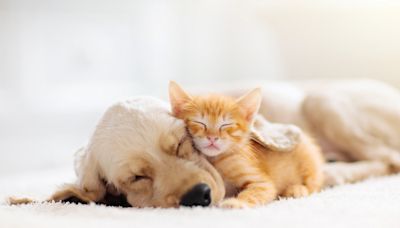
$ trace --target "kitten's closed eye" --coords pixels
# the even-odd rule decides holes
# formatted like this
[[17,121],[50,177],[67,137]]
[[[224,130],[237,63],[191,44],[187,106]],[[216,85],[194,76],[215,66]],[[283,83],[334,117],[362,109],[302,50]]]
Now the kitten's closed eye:
[[205,123],[198,121],[190,120],[190,122],[200,126],[205,130],[207,130],[207,125]]
[[227,124],[222,124],[219,128],[220,132],[221,131],[229,127],[232,127],[236,124],[234,123],[225,123]]

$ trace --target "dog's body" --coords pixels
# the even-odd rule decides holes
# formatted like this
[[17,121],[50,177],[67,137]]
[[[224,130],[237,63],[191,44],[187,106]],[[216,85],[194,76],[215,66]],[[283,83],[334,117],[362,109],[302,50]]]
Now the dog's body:
[[[260,108],[260,113],[270,121],[284,123],[295,124],[315,137],[319,143],[327,159],[341,162],[332,163],[326,166],[326,185],[333,185],[361,180],[371,176],[385,175],[400,170],[400,94],[398,90],[384,83],[372,80],[350,80],[344,81],[281,82],[267,82],[255,83],[263,88],[263,102]],[[241,93],[241,89],[227,89],[228,94],[237,95]],[[249,83],[249,88],[254,87],[253,83]],[[240,88],[245,87],[241,83]]]

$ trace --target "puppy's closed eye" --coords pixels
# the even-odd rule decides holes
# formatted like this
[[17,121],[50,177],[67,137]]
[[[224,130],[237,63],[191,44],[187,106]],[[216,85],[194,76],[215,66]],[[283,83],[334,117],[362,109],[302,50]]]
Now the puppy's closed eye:
[[147,180],[151,180],[151,178],[147,176],[141,175],[133,175],[135,176],[131,177],[131,183],[136,183],[138,182]]
[[131,190],[131,191],[135,191],[137,193],[149,191],[149,189],[151,189],[153,181],[153,180],[150,176],[140,175],[133,175],[125,181],[125,187]]

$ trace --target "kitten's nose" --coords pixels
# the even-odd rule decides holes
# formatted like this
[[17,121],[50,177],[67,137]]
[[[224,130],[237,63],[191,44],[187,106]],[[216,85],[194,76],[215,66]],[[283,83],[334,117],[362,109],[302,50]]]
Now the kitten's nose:
[[207,136],[207,139],[212,143],[216,142],[219,138],[215,136]]

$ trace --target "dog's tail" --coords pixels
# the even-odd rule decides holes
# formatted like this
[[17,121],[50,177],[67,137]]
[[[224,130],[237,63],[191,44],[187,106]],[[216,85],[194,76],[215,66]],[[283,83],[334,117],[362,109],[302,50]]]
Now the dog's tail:
[[378,161],[360,161],[351,163],[339,162],[327,163],[324,168],[324,178],[325,176],[324,186],[325,188],[348,183],[353,183],[367,179],[372,177],[376,177],[388,175],[393,173],[390,165],[384,162]]

